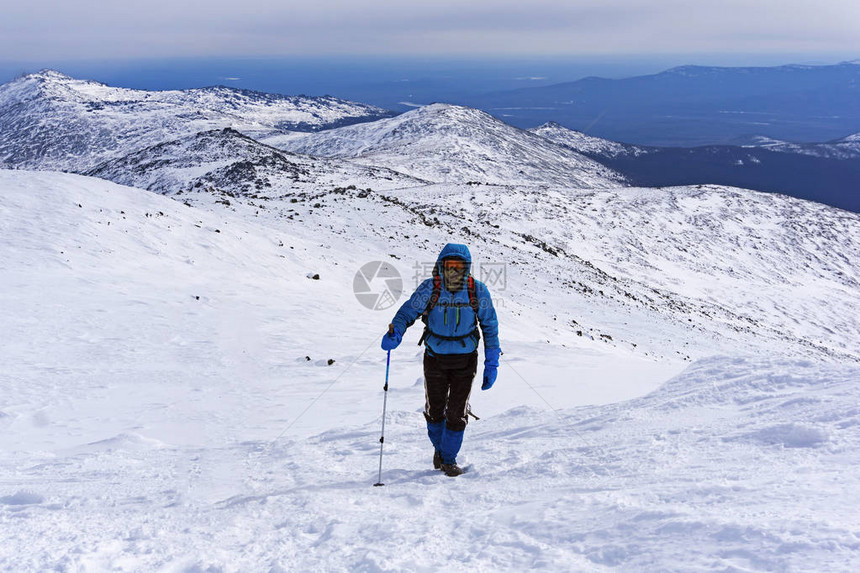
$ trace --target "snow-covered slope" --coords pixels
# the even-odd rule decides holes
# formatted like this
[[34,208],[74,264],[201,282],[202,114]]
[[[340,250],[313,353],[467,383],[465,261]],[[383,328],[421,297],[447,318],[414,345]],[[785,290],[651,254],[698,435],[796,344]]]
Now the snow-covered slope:
[[194,188],[203,188],[232,195],[240,194],[269,199],[303,191],[315,191],[322,187],[330,187],[356,185],[381,189],[424,184],[422,182],[387,169],[355,165],[342,160],[318,158],[294,154],[263,145],[231,128],[202,132],[141,150],[119,159],[106,162],[91,170],[87,174],[121,184],[163,193],[179,193]]
[[594,336],[608,335],[617,343],[660,354],[664,349],[696,357],[738,346],[778,346],[781,352],[860,358],[860,323],[853,309],[860,306],[860,215],[784,196],[716,186],[701,186],[658,189],[627,188],[612,190],[580,191],[552,189],[535,192],[527,188],[482,186],[460,187],[435,186],[400,191],[400,199],[422,206],[464,241],[481,245],[478,250],[514,266],[509,272],[521,286],[515,297],[528,308],[543,307],[557,295],[570,297],[558,306],[548,306],[561,324],[579,330],[593,329]]
[[[259,216],[241,196],[228,207],[197,190],[183,195],[192,205],[92,178],[63,174],[0,171],[0,326],[5,336],[0,358],[0,568],[5,570],[184,571],[387,571],[464,569],[502,571],[852,571],[860,567],[856,522],[860,441],[858,331],[850,315],[833,324],[824,345],[797,342],[799,329],[823,335],[819,325],[856,302],[857,216],[792,199],[723,188],[576,192],[483,186],[432,186],[392,195],[348,189],[293,203],[294,218]],[[431,258],[446,239],[469,241],[478,261],[508,263],[507,284],[493,283],[505,352],[496,386],[470,400],[482,420],[471,422],[460,458],[468,473],[453,480],[432,469],[421,409],[424,401],[417,327],[392,354],[382,487],[376,487],[385,359],[377,344],[393,309],[377,313],[358,304],[352,293],[354,273],[365,262],[384,259],[398,266],[409,289],[415,264]],[[758,300],[757,325],[714,311]],[[778,334],[767,331],[781,315],[797,322]],[[676,352],[692,354],[693,365],[678,360]],[[655,342],[667,346],[657,360]]]
[[180,91],[153,92],[110,87],[96,82],[79,80],[49,70],[19,78],[0,87],[0,166],[8,167],[83,171],[108,158],[122,157],[135,150],[201,131],[231,127],[254,137],[295,130],[308,131],[388,117],[390,113],[378,108],[329,97],[291,97],[218,87]]
[[605,188],[623,185],[623,177],[591,159],[533,134],[508,125],[479,110],[444,104],[433,104],[403,114],[397,117],[310,134],[264,139],[268,144],[299,153],[328,157],[349,158],[367,164],[387,167],[423,179],[435,182],[536,185],[543,184],[588,188]]

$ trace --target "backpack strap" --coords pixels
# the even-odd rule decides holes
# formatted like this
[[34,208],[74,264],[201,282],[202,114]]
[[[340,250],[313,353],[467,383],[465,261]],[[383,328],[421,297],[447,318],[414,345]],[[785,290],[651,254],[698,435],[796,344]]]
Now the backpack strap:
[[428,317],[430,312],[436,305],[440,296],[442,287],[441,278],[434,268],[433,279],[433,289],[427,305],[422,313],[421,318],[425,325],[424,331],[418,343],[419,346],[423,344],[425,339],[430,331],[428,325]]
[[475,314],[476,322],[477,322],[479,303],[476,292],[476,288],[474,278],[469,274],[467,285],[468,292],[470,305]]
[[436,273],[433,278],[433,288],[431,296],[425,309],[422,314],[422,318],[426,320],[426,318],[431,310],[435,307],[438,302],[441,292],[442,285],[442,281],[441,277]]

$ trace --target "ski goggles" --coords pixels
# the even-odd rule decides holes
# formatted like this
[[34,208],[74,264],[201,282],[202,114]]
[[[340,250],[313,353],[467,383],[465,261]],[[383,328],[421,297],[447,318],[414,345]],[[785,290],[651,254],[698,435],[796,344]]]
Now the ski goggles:
[[460,259],[447,259],[442,262],[443,270],[448,271],[454,271],[452,270],[461,271],[465,271],[466,267],[466,262]]

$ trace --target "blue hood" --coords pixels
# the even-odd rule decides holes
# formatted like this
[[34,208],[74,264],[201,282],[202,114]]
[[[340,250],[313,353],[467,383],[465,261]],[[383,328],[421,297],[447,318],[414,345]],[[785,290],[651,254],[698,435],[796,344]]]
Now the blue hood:
[[472,261],[469,249],[466,245],[449,243],[444,246],[437,259],[436,266],[436,273],[441,274],[442,266],[442,261],[449,258],[455,258],[460,259],[466,262],[466,277],[471,273],[471,265]]

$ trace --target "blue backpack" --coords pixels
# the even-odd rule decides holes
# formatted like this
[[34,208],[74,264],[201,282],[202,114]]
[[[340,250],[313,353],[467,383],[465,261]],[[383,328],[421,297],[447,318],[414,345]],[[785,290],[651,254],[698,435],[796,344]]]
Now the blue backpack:
[[424,331],[417,345],[422,345],[429,334],[442,340],[453,341],[460,341],[465,348],[465,339],[472,337],[474,338],[476,345],[480,339],[480,333],[478,327],[478,315],[479,303],[476,292],[475,282],[471,274],[467,279],[467,289],[469,300],[469,304],[461,303],[441,303],[447,307],[455,307],[457,310],[456,321],[456,325],[459,326],[460,320],[460,308],[466,306],[472,307],[475,323],[472,330],[464,335],[456,336],[449,336],[441,335],[430,330],[428,318],[430,312],[437,304],[441,293],[442,285],[442,279],[434,267],[433,278],[433,290],[427,305],[421,316],[421,320],[425,325]]

